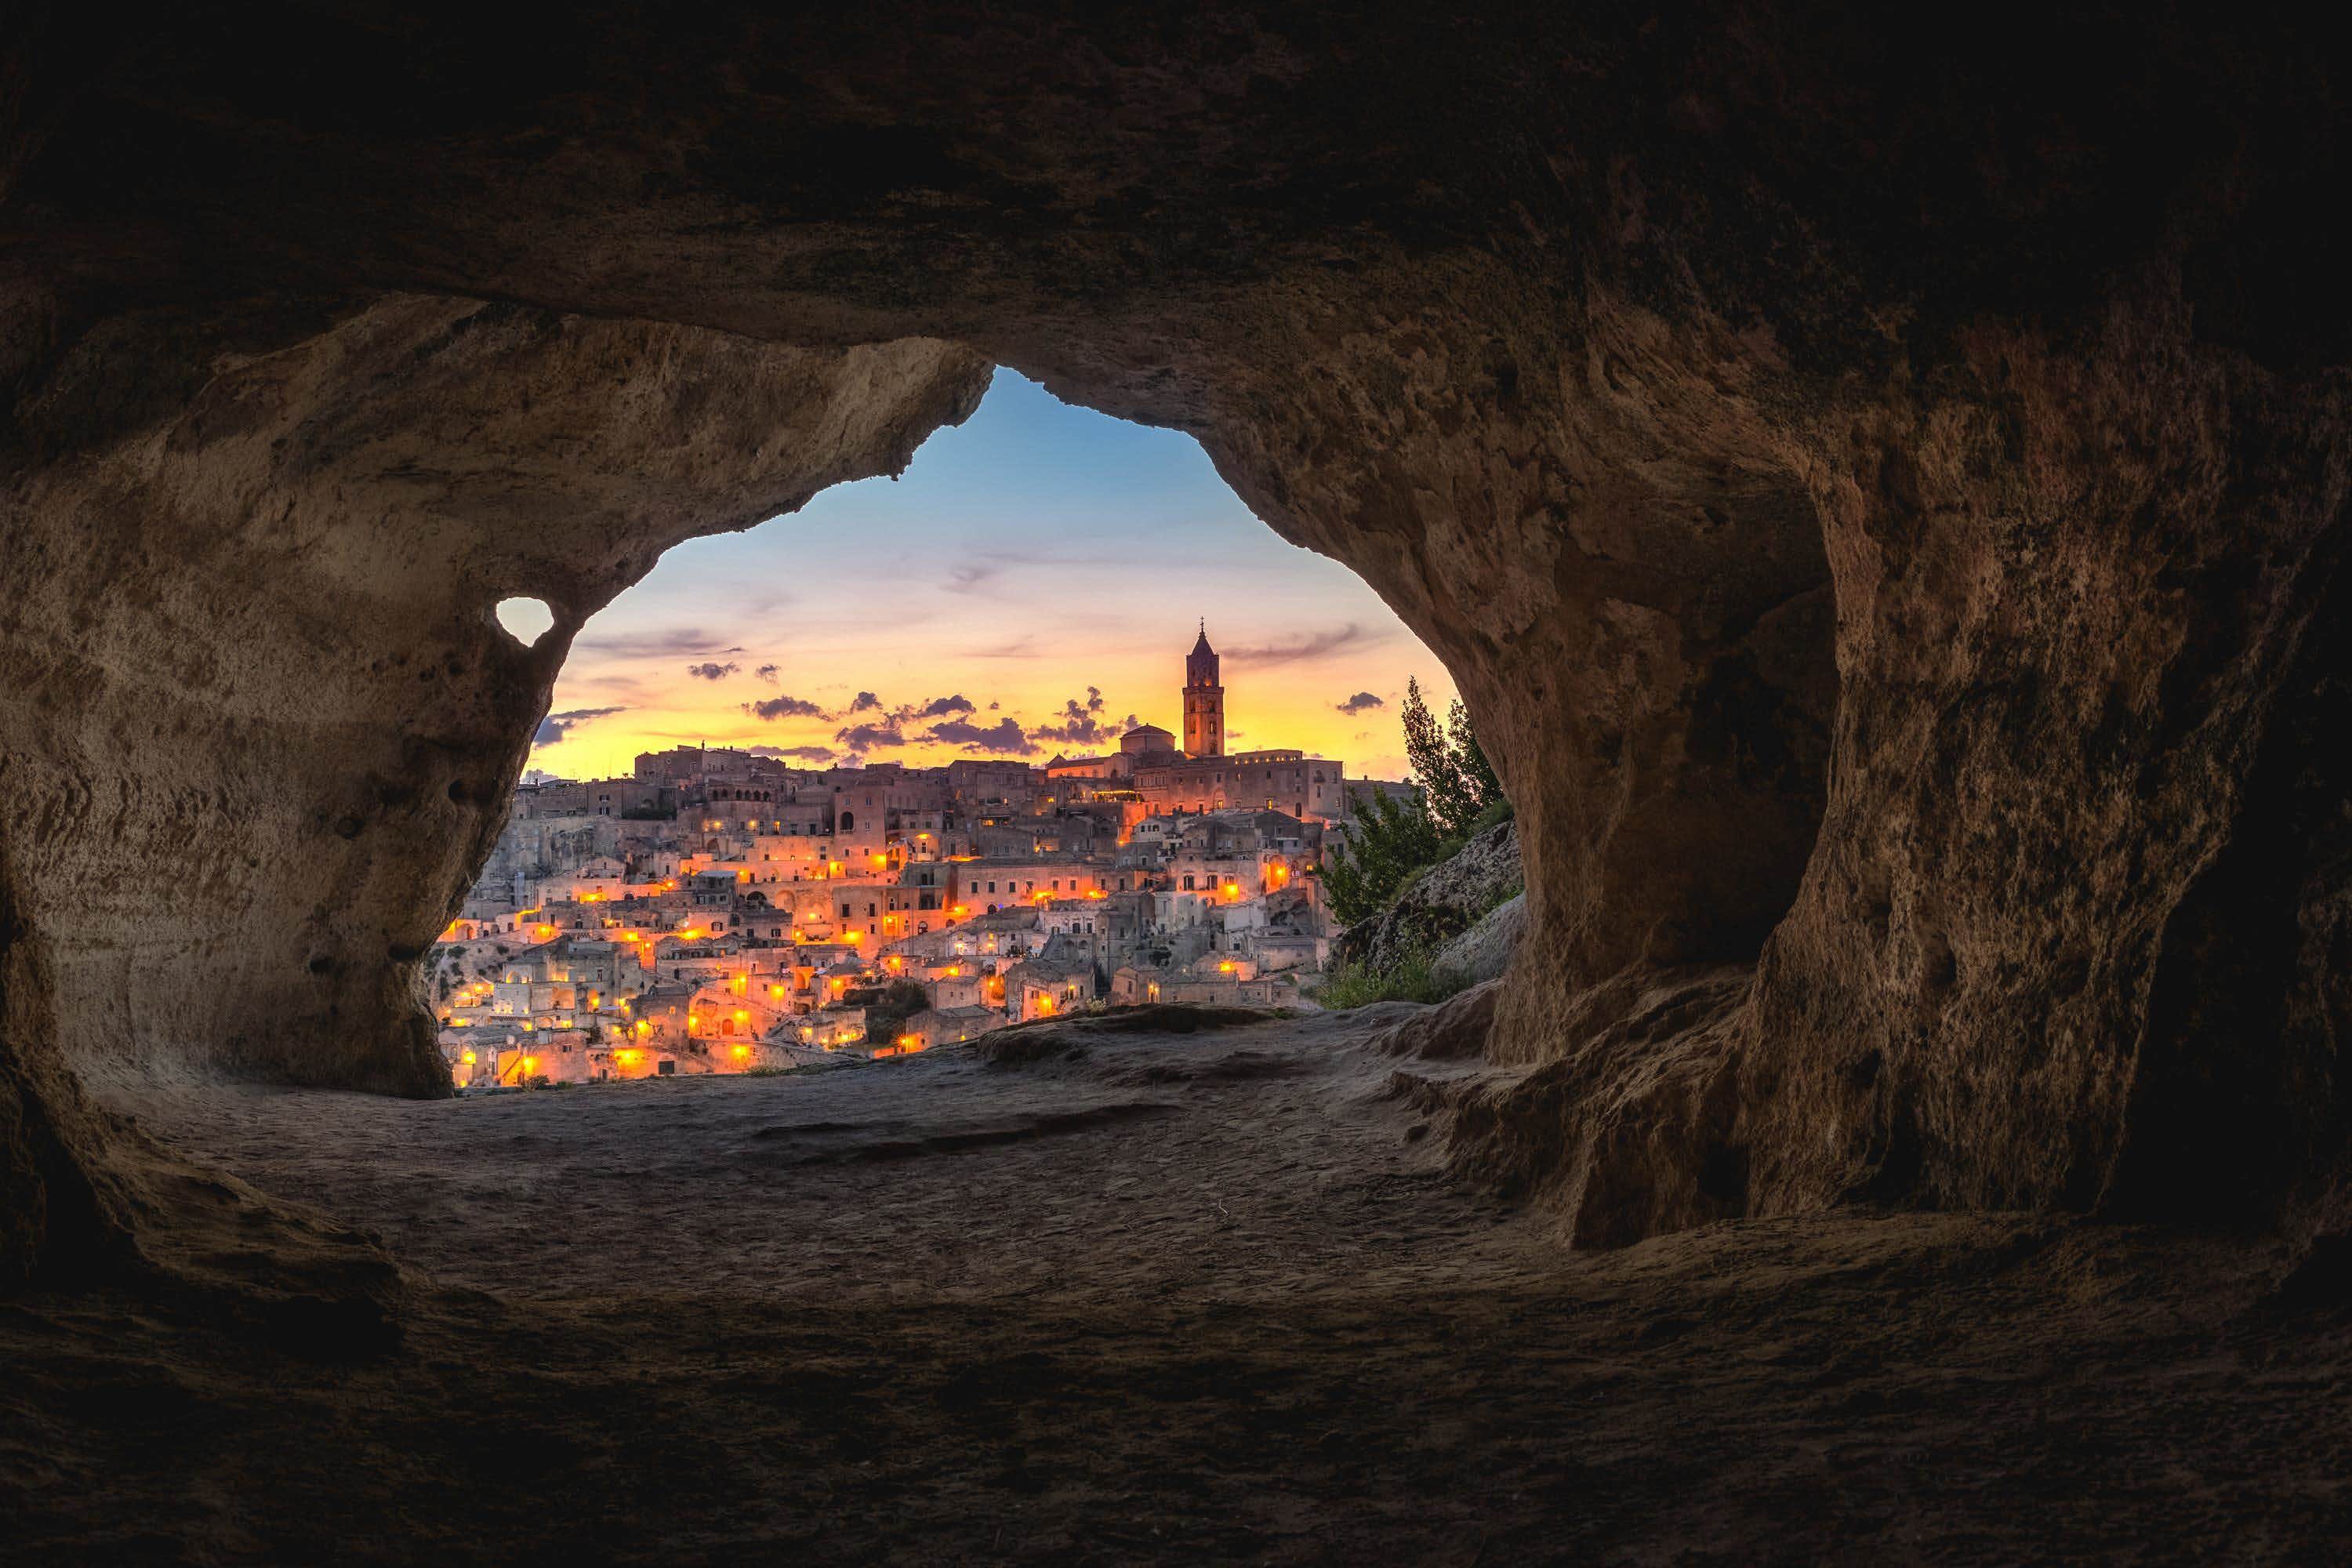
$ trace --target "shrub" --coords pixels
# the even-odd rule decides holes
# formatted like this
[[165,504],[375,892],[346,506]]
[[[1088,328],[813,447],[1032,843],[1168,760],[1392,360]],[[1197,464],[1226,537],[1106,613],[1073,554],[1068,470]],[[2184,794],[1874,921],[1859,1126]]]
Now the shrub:
[[1335,919],[1346,926],[1374,917],[1389,906],[1410,877],[1439,858],[1440,837],[1423,796],[1417,791],[1408,804],[1377,789],[1366,798],[1351,788],[1348,793],[1352,813],[1345,837],[1332,847],[1328,867],[1321,873],[1326,897]]
[[1322,986],[1309,994],[1326,1009],[1346,1010],[1388,1001],[1435,1004],[1448,999],[1468,987],[1470,978],[1457,971],[1436,965],[1426,949],[1421,948],[1387,971],[1375,970],[1360,963],[1343,963],[1331,970]]

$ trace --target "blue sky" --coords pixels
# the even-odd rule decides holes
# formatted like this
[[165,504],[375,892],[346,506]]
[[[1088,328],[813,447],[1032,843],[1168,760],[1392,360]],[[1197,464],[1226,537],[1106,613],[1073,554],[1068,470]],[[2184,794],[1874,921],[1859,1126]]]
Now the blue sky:
[[[814,765],[821,753],[936,764],[961,755],[1079,753],[1131,716],[1177,731],[1181,661],[1202,616],[1220,654],[1234,749],[1291,745],[1345,760],[1352,775],[1400,776],[1404,770],[1394,708],[1410,674],[1441,710],[1453,689],[1441,666],[1368,587],[1340,564],[1285,542],[1247,510],[1189,436],[1137,426],[1063,403],[1020,374],[1001,368],[981,407],[963,426],[933,434],[901,477],[835,486],[796,512],[744,532],[687,542],[583,628],[563,671],[533,765],[576,776],[625,768],[636,752],[688,742],[772,745]],[[970,711],[919,712],[961,699]]]

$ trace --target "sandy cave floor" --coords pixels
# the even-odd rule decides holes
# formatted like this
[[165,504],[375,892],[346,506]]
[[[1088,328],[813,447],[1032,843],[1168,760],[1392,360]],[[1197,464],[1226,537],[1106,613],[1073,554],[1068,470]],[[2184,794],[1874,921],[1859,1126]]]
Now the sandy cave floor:
[[[378,1234],[407,1271],[396,1336],[268,1328],[113,1289],[0,1302],[0,1562],[1367,1562],[2340,1559],[2352,1542],[2352,1309],[2335,1281],[2279,1291],[2276,1246],[2018,1217],[1856,1215],[1717,1226],[1604,1255],[1564,1251],[1538,1205],[1518,1209],[1448,1184],[1428,1126],[1385,1086],[1398,1064],[1361,1048],[1383,1008],[1205,1034],[1097,1038],[1069,1057],[1002,1067],[957,1050],[821,1075],[651,1082],[436,1103],[245,1089],[150,1096],[134,1106],[143,1127],[263,1191]],[[260,1241],[205,1259],[217,1271],[272,1267]]]

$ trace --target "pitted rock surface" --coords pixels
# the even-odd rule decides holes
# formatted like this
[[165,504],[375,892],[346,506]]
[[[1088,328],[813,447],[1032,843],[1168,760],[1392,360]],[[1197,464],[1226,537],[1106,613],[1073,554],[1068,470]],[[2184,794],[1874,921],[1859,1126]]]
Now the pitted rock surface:
[[[129,1229],[106,1127],[79,1084],[214,1073],[431,1093],[414,965],[489,840],[571,631],[679,539],[785,510],[825,483],[894,468],[1003,362],[1097,409],[1189,430],[1275,530],[1355,568],[1448,664],[1519,813],[1530,953],[1499,985],[1486,1053],[1533,1071],[1459,1141],[1554,1192],[1593,1240],[1843,1202],[2319,1214],[2343,1167],[2346,886],[2343,511],[2352,459],[2345,246],[2329,203],[2348,140],[2325,46],[2249,15],[1989,26],[1914,39],[1888,16],[1765,3],[1704,12],[1187,7],[1163,14],[881,4],[817,18],[617,5],[547,30],[386,5],[124,19],[36,1],[0,43],[0,528],[6,819],[0,826],[0,1257],[22,1274],[58,1235]],[[510,593],[548,598],[558,630],[529,651],[501,641],[488,607]]]

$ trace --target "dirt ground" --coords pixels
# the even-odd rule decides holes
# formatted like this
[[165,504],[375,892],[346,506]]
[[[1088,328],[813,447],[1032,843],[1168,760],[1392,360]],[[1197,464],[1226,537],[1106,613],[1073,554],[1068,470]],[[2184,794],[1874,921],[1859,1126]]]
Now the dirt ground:
[[1566,1251],[1540,1209],[1519,1211],[1448,1184],[1435,1131],[1386,1086],[1397,1064],[1363,1047],[1387,1009],[1196,1034],[1105,1037],[1020,1066],[952,1050],[818,1075],[655,1081],[436,1103],[245,1089],[156,1095],[133,1106],[144,1128],[272,1197],[314,1210],[320,1253],[381,1258],[336,1227],[364,1227],[400,1261],[374,1288],[388,1313],[320,1289],[257,1316],[232,1282],[284,1276],[287,1222],[229,1184],[191,1185],[224,1219],[188,1271],[231,1284],[164,1300],[121,1288],[0,1301],[0,1563],[1365,1563],[2342,1560],[2352,1542],[2352,1291],[2270,1244],[2018,1217],[1863,1215],[1719,1226],[1607,1254]]

